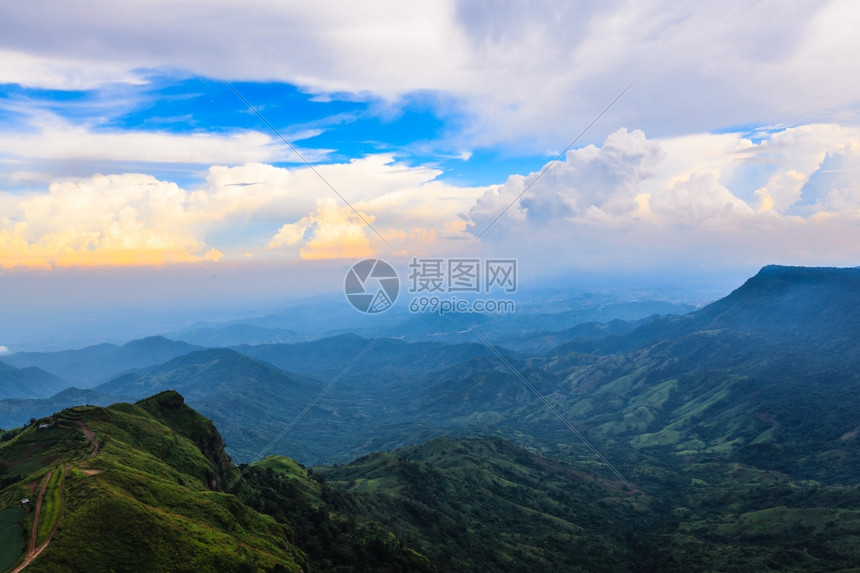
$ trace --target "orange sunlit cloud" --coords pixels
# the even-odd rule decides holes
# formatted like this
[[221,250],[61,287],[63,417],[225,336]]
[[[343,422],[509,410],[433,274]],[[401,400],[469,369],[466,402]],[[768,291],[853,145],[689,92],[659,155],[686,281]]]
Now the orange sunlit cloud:
[[37,268],[115,266],[146,266],[205,261],[219,261],[223,254],[197,241],[188,227],[189,216],[185,206],[187,193],[174,184],[160,181],[148,175],[128,174],[112,176],[97,176],[78,182],[67,182],[51,185],[50,192],[18,202],[14,219],[0,219],[0,268],[20,267]]
[[372,224],[375,217],[362,212],[360,217],[349,207],[339,206],[333,198],[318,199],[316,210],[295,223],[284,224],[269,244],[270,249],[299,246],[301,259],[312,260],[368,257],[374,254],[367,236],[370,231],[365,222]]

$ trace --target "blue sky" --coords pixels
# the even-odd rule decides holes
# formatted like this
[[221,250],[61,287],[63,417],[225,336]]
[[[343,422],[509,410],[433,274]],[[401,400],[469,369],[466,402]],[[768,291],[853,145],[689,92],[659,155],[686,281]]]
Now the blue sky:
[[[21,108],[49,112],[71,123],[87,123],[100,132],[145,131],[175,134],[216,133],[227,134],[238,131],[266,131],[269,127],[230,88],[237,90],[272,127],[312,163],[341,162],[371,154],[392,153],[404,164],[435,166],[442,171],[438,179],[471,186],[503,183],[510,173],[527,172],[544,163],[549,154],[506,145],[486,145],[475,151],[458,146],[458,134],[468,127],[469,117],[454,100],[442,93],[420,92],[405,94],[396,101],[385,101],[370,94],[333,93],[322,96],[285,82],[238,82],[191,76],[169,76],[157,72],[139,70],[146,83],[85,90],[44,89],[12,84],[0,85],[0,95],[5,103],[0,110],[0,120],[8,127],[22,124]],[[282,158],[270,164],[284,167],[300,166],[304,162],[284,144]],[[190,173],[177,181],[186,184],[194,183],[194,174]]]
[[[94,0],[84,10],[60,3],[0,7],[0,275],[11,277],[0,296],[20,299],[26,285],[46,275],[55,290],[27,300],[36,307],[62,298],[69,276],[99,271],[140,285],[140,269],[151,269],[153,286],[167,300],[183,289],[187,267],[208,276],[260,277],[277,268],[302,269],[303,279],[285,287],[284,297],[339,288],[335,278],[358,257],[383,256],[401,262],[412,256],[462,254],[518,257],[534,276],[684,268],[748,272],[765,264],[856,265],[860,259],[860,75],[857,3],[847,1],[738,3],[587,1],[498,2],[443,0],[432,3],[245,2],[135,2],[123,4]],[[314,166],[312,171],[233,93],[228,81]],[[634,80],[633,86],[556,162],[552,160]],[[67,298],[68,305],[99,293],[96,279],[92,291]]]

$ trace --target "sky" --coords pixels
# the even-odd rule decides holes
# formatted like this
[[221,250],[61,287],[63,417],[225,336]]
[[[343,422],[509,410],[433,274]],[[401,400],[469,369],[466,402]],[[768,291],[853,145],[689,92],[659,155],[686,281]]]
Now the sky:
[[260,305],[340,288],[347,269],[355,260],[374,256],[403,265],[412,257],[516,257],[525,279],[569,281],[592,272],[751,273],[766,264],[857,266],[860,262],[860,69],[859,4],[853,1],[739,2],[493,0],[414,2],[174,1],[92,2],[5,3],[0,9],[0,302],[7,322],[73,307],[94,312],[108,304],[212,309]]

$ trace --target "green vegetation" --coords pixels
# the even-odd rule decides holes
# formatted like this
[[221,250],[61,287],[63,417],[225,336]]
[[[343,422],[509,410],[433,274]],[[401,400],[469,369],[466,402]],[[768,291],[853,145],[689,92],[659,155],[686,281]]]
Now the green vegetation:
[[[211,490],[212,481],[222,476],[223,446],[214,427],[204,444],[216,450],[210,457],[190,440],[165,424],[177,422],[185,412],[185,431],[208,426],[173,393],[167,393],[137,405],[119,405],[114,408],[79,408],[57,414],[56,419],[70,422],[80,419],[96,432],[102,446],[97,457],[90,459],[92,448],[79,427],[55,427],[40,430],[32,426],[0,447],[0,454],[10,462],[4,480],[12,480],[0,494],[2,500],[23,494],[31,483],[54,468],[46,490],[37,534],[40,542],[60,518],[62,522],[49,546],[27,570],[32,571],[85,570],[216,571],[299,571],[306,556],[288,542],[290,529],[238,502],[234,496]],[[169,411],[162,419],[146,410]],[[65,466],[73,468],[63,484]],[[30,476],[22,476],[22,470],[29,470]]]
[[[56,413],[54,427],[40,430],[32,425],[0,448],[0,455],[11,459],[2,478],[8,483],[0,493],[0,501],[12,503],[29,490],[34,501],[43,480],[47,479],[37,540],[42,543],[59,519],[60,524],[46,550],[29,566],[28,571],[102,570],[131,571],[320,571],[352,570],[354,564],[367,564],[367,570],[434,571],[428,560],[412,550],[383,526],[366,518],[337,514],[331,500],[337,496],[291,459],[268,460],[239,485],[239,496],[221,491],[227,481],[238,475],[212,422],[188,407],[177,392],[164,392],[135,404],[118,404],[109,408],[81,407]],[[23,548],[23,525],[28,521],[22,509],[2,513],[5,568],[18,559]],[[79,421],[96,433],[100,453],[91,459],[92,446],[83,438]],[[27,477],[18,473],[23,467],[33,470]]]
[[56,467],[48,480],[47,486],[42,501],[41,512],[39,521],[36,541],[36,545],[40,544],[47,538],[54,526],[60,518],[62,506],[62,491],[65,472],[64,467]]
[[23,552],[25,548],[25,541],[23,529],[20,524],[24,518],[25,512],[23,508],[17,507],[12,507],[0,511],[0,571],[4,571],[16,563]]
[[238,495],[248,505],[273,516],[281,523],[291,524],[293,536],[290,540],[306,552],[314,571],[437,571],[430,560],[417,552],[378,521],[369,518],[361,504],[352,495],[327,485],[317,474],[304,470],[287,458],[268,458],[259,466],[248,468]]
[[[744,448],[772,447],[768,443],[740,448],[758,464],[740,461],[735,453],[676,454],[675,444],[642,446],[634,450],[604,449],[640,491],[631,490],[587,456],[573,451],[565,459],[546,457],[499,439],[436,439],[421,445],[366,456],[348,465],[308,469],[288,458],[273,456],[250,468],[230,493],[222,490],[237,474],[212,423],[188,407],[176,392],[164,392],[138,403],[66,410],[53,417],[64,425],[41,430],[32,425],[0,447],[0,456],[8,460],[0,502],[9,507],[36,490],[50,471],[37,538],[42,541],[59,518],[59,526],[49,546],[28,569],[32,571],[94,570],[195,571],[631,571],[747,570],[834,571],[849,569],[860,557],[860,486],[818,483],[757,465],[768,465],[767,449],[755,454]],[[22,553],[28,514],[15,507],[0,513],[5,560],[13,563]],[[95,431],[101,449],[95,458],[77,422]],[[838,455],[826,463],[847,463]],[[664,394],[674,383],[650,395]]]
[[32,566],[32,571],[44,571],[78,569],[95,570],[187,571],[299,571],[303,556],[288,544],[289,529],[239,503],[230,495],[197,491],[141,473],[124,471],[113,468],[96,475],[73,472],[67,485],[69,500],[62,527],[43,555]]
[[354,511],[385,522],[445,571],[631,571],[637,559],[634,551],[627,541],[637,524],[647,524],[650,502],[645,496],[625,491],[619,484],[560,461],[546,459],[499,440],[453,440],[441,438],[422,445],[384,454],[374,454],[338,468],[318,468],[329,484],[355,492]]

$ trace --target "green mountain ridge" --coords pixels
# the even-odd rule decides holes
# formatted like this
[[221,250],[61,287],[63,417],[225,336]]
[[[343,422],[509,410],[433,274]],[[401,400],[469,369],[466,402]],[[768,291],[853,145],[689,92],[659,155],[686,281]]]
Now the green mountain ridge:
[[[634,466],[619,466],[638,490],[629,487],[588,456],[547,457],[500,439],[438,439],[398,450],[372,454],[345,465],[307,469],[289,458],[272,456],[253,466],[233,466],[214,423],[188,407],[179,393],[167,391],[133,404],[71,408],[54,414],[45,430],[34,425],[2,436],[0,458],[0,570],[11,567],[24,551],[31,528],[37,530],[36,547],[44,547],[27,568],[31,571],[566,571],[847,571],[860,557],[860,485],[821,484],[796,478],[778,470],[754,467],[759,460],[734,461],[712,456],[670,464],[658,455],[639,455]],[[41,484],[46,484],[38,527],[33,528],[34,510],[21,510],[20,499],[28,496],[35,501]]]
[[[453,344],[442,342],[407,342],[399,339],[383,338],[374,343],[372,351],[368,353],[346,373],[341,385],[346,386],[364,383],[365,378],[372,377],[376,385],[400,382],[406,377],[413,378],[449,367],[474,358],[494,356],[493,352],[479,342]],[[372,340],[353,334],[345,334],[312,342],[234,347],[236,351],[267,362],[285,370],[328,381],[339,375],[354,357],[358,355],[371,344]],[[516,353],[505,352],[511,356]]]
[[[0,445],[0,456],[4,461],[3,489],[0,498],[5,506],[14,506],[22,497],[38,495],[35,488],[50,474],[64,478],[50,481],[41,509],[37,546],[51,540],[26,570],[31,571],[89,570],[146,571],[301,570],[302,555],[287,543],[288,529],[236,502],[235,497],[216,491],[222,482],[237,472],[226,461],[219,435],[210,422],[183,404],[181,395],[166,393],[135,404],[118,404],[109,408],[80,407],[58,412],[48,423],[47,430],[30,426]],[[42,533],[45,520],[59,524],[51,537]],[[35,516],[31,509],[22,521],[27,532]],[[94,432],[94,443],[89,442],[82,429]]]
[[[366,570],[433,571],[427,560],[406,547],[380,525],[364,519],[355,531],[341,526],[339,538],[315,539],[324,552],[341,554],[317,562],[298,546],[292,525],[255,510],[225,490],[240,474],[225,451],[221,437],[212,422],[188,407],[177,392],[167,391],[133,404],[123,403],[107,407],[77,407],[54,414],[47,429],[30,426],[0,443],[0,514],[15,514],[22,498],[29,494],[37,504],[37,486],[48,483],[41,504],[36,547],[45,547],[27,567],[27,571],[333,571],[347,563],[366,564]],[[33,509],[22,513],[17,529],[0,530],[4,547],[8,539],[26,537],[35,518]],[[310,530],[338,531],[333,513],[324,510]],[[237,485],[242,497],[259,497],[251,480],[245,479]],[[5,551],[0,552],[0,571],[11,567],[20,557]],[[311,483],[311,474],[292,462],[300,481]],[[86,431],[94,434],[92,443],[87,439]]]
[[623,484],[562,461],[544,458],[499,439],[452,440],[444,437],[417,446],[366,456],[342,467],[314,469],[325,477],[327,482],[356,493],[366,512],[389,526],[440,565],[442,570],[471,571],[628,571],[636,569],[635,549],[629,542],[637,522],[644,523],[653,500],[627,490]]
[[[252,467],[242,466],[243,476],[231,463],[215,425],[187,406],[179,393],[167,391],[133,404],[123,403],[107,407],[76,407],[55,413],[44,430],[31,425],[0,444],[0,514],[13,514],[21,498],[48,482],[37,529],[41,532],[56,524],[54,533],[40,533],[35,545],[44,548],[29,565],[27,571],[89,570],[142,571],[473,571],[497,567],[512,571],[576,564],[572,570],[628,570],[632,559],[619,528],[588,506],[601,500],[615,520],[641,514],[648,501],[616,484],[560,462],[543,459],[500,440],[438,440],[407,450],[369,456],[348,466],[308,470],[288,458],[273,456]],[[486,543],[489,532],[526,521],[531,525],[500,546]],[[19,537],[33,525],[33,510],[20,515]],[[503,501],[504,520],[481,522],[488,512],[501,514],[497,502]],[[19,557],[0,553],[0,570],[11,567]],[[545,493],[542,486],[555,471],[554,486]],[[356,488],[340,487],[341,480],[360,481]],[[443,540],[451,530],[460,530],[448,543]],[[468,503],[475,505],[473,511],[457,514]],[[392,484],[390,496],[378,482]],[[0,529],[4,542],[13,535]],[[84,431],[94,432],[91,443]]]
[[[138,399],[168,389],[177,390],[197,409],[214,420],[227,438],[232,450],[249,457],[259,450],[258,445],[280,431],[284,419],[294,416],[311,400],[322,386],[320,382],[298,375],[285,372],[267,363],[228,349],[207,349],[193,352],[173,359],[163,364],[123,374],[97,387],[99,392],[129,399]],[[276,417],[271,415],[272,408],[277,410]]]

